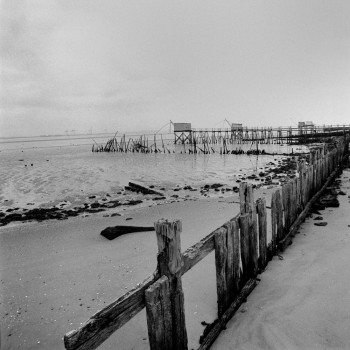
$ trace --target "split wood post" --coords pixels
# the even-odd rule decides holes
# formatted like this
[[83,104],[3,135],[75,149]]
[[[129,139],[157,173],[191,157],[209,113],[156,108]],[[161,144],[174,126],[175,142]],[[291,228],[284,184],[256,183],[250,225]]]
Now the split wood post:
[[295,192],[294,194],[295,188],[295,183],[294,179],[293,179],[289,181],[290,185],[289,192],[290,197],[290,201],[289,206],[290,204],[289,213],[289,224],[288,228],[285,228],[285,235],[287,235],[289,231],[290,226],[293,224],[294,220],[294,216],[296,201]]
[[248,214],[242,214],[239,216],[240,234],[240,242],[242,266],[242,274],[240,278],[240,288],[242,288],[248,280],[250,278],[249,263],[249,252],[250,254],[249,248],[250,244],[249,239],[249,229],[251,225],[251,214],[247,213]]
[[[291,192],[290,190],[291,184],[289,181],[282,186],[282,194],[283,206],[284,220],[284,224],[286,231],[288,230],[290,226],[290,222],[291,204]],[[285,232],[285,233],[286,234],[288,232]]]
[[283,206],[282,201],[281,194],[280,190],[276,190],[272,195],[271,202],[271,211],[272,233],[272,251],[273,255],[276,252],[276,248],[279,241],[282,239],[283,235]]
[[180,220],[169,221],[162,219],[155,223],[155,228],[157,236],[158,250],[158,254],[157,258],[158,262],[158,269],[161,276],[164,275],[168,277],[170,289],[169,296],[171,304],[172,322],[172,345],[171,350],[187,350],[187,345],[188,341],[185,321],[184,300],[184,296],[182,288],[181,273],[181,268],[183,265],[183,258],[181,253],[180,234],[182,230],[182,225]]
[[297,207],[299,207],[298,202],[299,204],[298,191],[298,183],[299,179],[298,178],[294,178],[293,183],[293,209],[292,224],[297,219],[299,212],[298,213],[299,208]]
[[240,183],[239,191],[240,201],[240,212],[241,214],[245,214],[251,212],[255,212],[255,208],[253,194],[253,189],[252,184],[249,184],[245,182],[241,182],[243,183]]
[[300,187],[300,195],[299,193],[300,198],[300,202],[301,212],[305,207],[304,196],[305,180],[304,176],[305,170],[305,163],[303,159],[300,163],[299,171]]
[[302,210],[300,195],[301,187],[301,181],[300,177],[296,179],[296,190],[295,188],[296,194],[296,200],[297,198],[296,205],[296,209],[295,218],[297,218],[297,217]]
[[271,202],[271,232],[272,236],[271,241],[271,250],[272,256],[275,254],[277,245],[277,227],[276,208],[276,192],[274,192],[272,193]]
[[259,198],[256,203],[257,212],[258,216],[258,224],[259,246],[259,251],[258,266],[259,270],[264,270],[267,264],[267,222],[266,203],[266,199],[264,198]]
[[284,229],[283,224],[283,206],[282,201],[281,190],[279,189],[275,192],[276,194],[276,207],[277,231],[277,238],[279,242],[283,237],[283,233]]
[[257,222],[256,205],[254,201],[252,184],[242,183],[241,182],[239,191],[240,197],[240,214],[249,214],[251,217],[249,221],[248,230],[248,238],[249,250],[248,263],[249,267],[248,270],[249,278],[253,278],[257,275],[258,265],[258,243]]
[[150,347],[151,350],[173,349],[172,340],[172,321],[171,302],[169,297],[170,293],[170,284],[167,276],[163,276],[153,284],[145,291],[145,295],[147,318],[148,331]]
[[216,276],[217,280],[218,313],[218,317],[221,317],[228,308],[238,294],[239,289],[240,271],[240,265],[239,228],[237,219],[233,219],[225,224],[219,229],[215,233],[214,239],[215,245]]
[[239,225],[238,218],[234,218],[228,222],[224,225],[227,229],[227,245],[228,249],[227,270],[227,280],[228,288],[230,292],[229,297],[229,303],[233,302],[237,295],[239,291],[240,269],[240,260],[241,262],[240,253],[240,238]]
[[227,270],[228,266],[227,262],[228,258],[227,235],[227,228],[222,227],[215,232],[214,240],[215,242],[215,259],[216,271],[217,291],[218,317],[220,318],[226,310],[229,305],[228,300],[228,291]]

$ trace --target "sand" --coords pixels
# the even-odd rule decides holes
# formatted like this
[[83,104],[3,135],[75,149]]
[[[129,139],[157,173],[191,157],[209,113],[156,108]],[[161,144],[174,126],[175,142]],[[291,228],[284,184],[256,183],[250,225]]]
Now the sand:
[[[232,197],[179,202],[136,209],[131,207],[123,212],[123,216],[104,217],[105,213],[97,214],[84,218],[70,218],[64,221],[51,220],[39,223],[32,223],[2,227],[0,231],[0,263],[2,295],[1,305],[2,313],[1,332],[3,349],[64,349],[62,336],[67,332],[77,328],[93,314],[122,295],[149,275],[155,270],[157,249],[155,232],[143,232],[125,235],[110,241],[101,236],[100,232],[108,226],[127,224],[148,226],[160,218],[177,218],[183,221],[182,245],[183,250],[195,243],[238,213],[238,204],[232,203],[237,197]],[[204,331],[200,321],[212,322],[216,316],[216,295],[214,254],[212,253],[199,265],[185,275],[183,281],[186,303],[186,317],[189,330],[189,342],[191,347],[197,347],[200,334]],[[148,338],[145,311],[119,330],[106,342],[102,345],[100,349],[115,349],[115,343],[118,342],[118,349],[148,349]]]
[[[340,208],[328,208],[322,212],[322,216],[328,225],[324,227],[318,227],[314,225],[314,218],[308,218],[299,230],[300,234],[296,235],[292,245],[282,254],[283,261],[276,257],[269,264],[265,272],[260,275],[261,282],[249,297],[247,303],[243,304],[238,312],[230,321],[213,346],[212,350],[228,349],[350,349],[350,268],[350,207],[348,195],[338,197],[340,204]],[[342,189],[350,196],[350,170],[345,170],[342,176]]]
[[[110,242],[99,234],[105,227],[125,224],[148,226],[160,218],[181,219],[183,223],[182,244],[183,250],[195,243],[238,213],[237,195],[224,198],[213,198],[172,203],[141,208],[130,208],[122,212],[124,216],[104,217],[105,212],[87,217],[70,218],[64,221],[51,220],[39,223],[29,223],[16,226],[10,225],[0,228],[1,316],[2,349],[63,349],[63,334],[77,328],[93,314],[122,295],[154,271],[156,264],[156,238],[154,232],[143,232],[122,236]],[[347,266],[350,262],[350,218],[348,214],[350,207],[347,196],[339,196],[341,208],[325,210],[323,215],[329,226],[315,227],[313,219],[308,219],[281,260],[275,258],[261,276],[261,282],[242,307],[213,345],[213,349],[266,349],[349,348],[350,278]],[[208,257],[183,276],[187,330],[189,339],[189,349],[197,348],[199,337],[203,330],[202,321],[212,322],[217,316],[214,256],[212,252]],[[146,316],[144,310],[101,345],[101,349],[123,349],[148,349]],[[350,171],[345,171],[343,177],[344,191],[348,190]]]

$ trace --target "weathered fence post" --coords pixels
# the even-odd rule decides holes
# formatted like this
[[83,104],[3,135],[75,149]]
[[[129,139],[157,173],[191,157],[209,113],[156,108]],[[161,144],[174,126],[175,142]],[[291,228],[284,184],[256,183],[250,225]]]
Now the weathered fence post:
[[267,263],[267,226],[266,199],[264,198],[259,198],[256,203],[258,218],[258,223],[259,245],[259,251],[258,266],[260,270],[262,270],[266,267]]
[[238,294],[239,290],[240,270],[240,242],[239,223],[237,218],[235,218],[225,224],[225,227],[227,227],[227,239],[228,255],[227,266],[228,264],[227,273],[227,281],[230,293],[229,302],[231,303],[235,298]]
[[217,285],[218,309],[218,317],[221,317],[228,308],[238,294],[239,289],[240,271],[239,227],[238,224],[237,219],[233,219],[225,224],[219,229],[215,231],[214,241]]
[[241,182],[239,189],[240,203],[240,212],[241,214],[245,214],[251,212],[255,212],[254,200],[253,195],[253,189],[252,185],[245,182]]
[[169,297],[170,293],[170,284],[167,276],[163,276],[158,280],[145,291],[145,295],[149,341],[151,350],[155,350],[174,349],[172,343],[172,321],[171,302]]
[[180,234],[182,230],[182,226],[181,221],[177,220],[170,222],[166,220],[162,219],[155,223],[155,228],[157,236],[158,248],[158,269],[161,276],[164,275],[168,277],[169,281],[169,296],[171,304],[172,324],[172,350],[187,350],[187,341],[188,343],[185,321],[184,300],[184,296],[182,288],[181,273],[181,268],[183,265],[183,258],[181,253]]
[[[291,182],[286,182],[282,187],[282,193],[283,207],[284,219],[284,223],[285,231],[289,229],[291,223],[290,218],[291,220],[291,209],[292,211],[291,204]],[[288,232],[283,233],[285,234]]]
[[249,229],[251,225],[251,215],[249,214],[241,214],[239,218],[240,232],[241,253],[242,267],[242,275],[240,279],[240,288],[242,288],[247,281],[248,281],[250,273],[249,269],[250,265],[249,256],[249,248],[250,244],[249,239]]
[[218,317],[221,317],[229,305],[228,301],[227,268],[228,253],[227,240],[227,228],[222,227],[215,232],[214,240],[215,242],[215,261],[216,269],[217,291]]
[[[258,268],[258,248],[257,225],[257,220],[256,209],[253,196],[253,191],[252,184],[242,183],[240,185],[240,211],[241,215],[240,217],[241,239],[242,262],[243,268],[244,282],[246,282],[249,278],[253,278],[256,276]],[[243,259],[245,261],[243,264]],[[245,267],[246,271],[244,271]]]
[[272,253],[273,255],[276,251],[278,242],[283,238],[283,207],[281,195],[281,191],[278,189],[272,194],[271,203],[271,211],[272,233]]
[[276,193],[276,201],[277,219],[277,234],[278,240],[281,240],[283,237],[284,230],[283,223],[283,207],[281,194],[281,190],[278,190],[274,193]]

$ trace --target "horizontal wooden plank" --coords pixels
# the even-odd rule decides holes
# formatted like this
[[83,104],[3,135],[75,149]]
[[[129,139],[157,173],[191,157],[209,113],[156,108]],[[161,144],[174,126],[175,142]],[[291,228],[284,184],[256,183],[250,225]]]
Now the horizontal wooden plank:
[[[216,233],[223,227],[225,227],[226,223],[220,227],[215,230],[198,242],[192,246],[187,249],[183,254],[183,260],[184,264],[181,270],[182,275],[188,271],[211,252],[214,250],[214,238]],[[234,221],[240,215],[238,214],[229,221]]]
[[114,332],[127,322],[145,307],[145,290],[155,282],[160,277],[157,271],[154,274],[150,276],[137,286],[109,305],[95,314],[78,329],[68,332],[64,337],[65,349],[72,350],[95,349],[100,345]]
[[184,265],[182,266],[181,273],[183,275],[210,253],[210,252],[214,250],[214,241],[215,233],[220,229],[217,229],[201,240],[186,250],[183,254],[183,261]]

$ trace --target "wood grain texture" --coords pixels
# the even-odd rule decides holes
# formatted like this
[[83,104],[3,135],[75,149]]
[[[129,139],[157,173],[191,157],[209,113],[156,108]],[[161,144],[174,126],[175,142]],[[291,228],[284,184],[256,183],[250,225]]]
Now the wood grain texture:
[[249,212],[253,212],[255,210],[254,205],[253,189],[252,184],[249,184],[245,182],[241,182],[240,185],[239,189],[240,203],[240,212],[241,214],[245,214]]
[[266,269],[265,268],[267,264],[267,220],[266,203],[266,199],[264,198],[259,198],[256,203],[258,220],[258,224],[259,246],[259,253],[258,266],[260,270]]
[[216,275],[217,295],[218,313],[218,317],[221,317],[227,307],[228,301],[228,296],[227,298],[228,291],[226,278],[227,258],[227,228],[222,228],[216,231],[215,238],[215,257]]
[[250,269],[250,242],[249,231],[251,224],[251,214],[246,213],[248,214],[240,215],[239,219],[240,231],[241,254],[242,268],[241,285],[246,283],[245,282],[249,279]]
[[238,218],[236,218],[226,223],[225,226],[227,229],[227,249],[228,253],[226,273],[227,287],[229,291],[229,295],[228,302],[231,303],[237,295],[239,290],[240,270],[240,238]]
[[283,219],[283,206],[282,201],[281,190],[279,189],[277,189],[275,193],[276,193],[276,213],[277,233],[277,241],[280,241],[283,237],[284,230]]
[[158,280],[145,291],[146,310],[149,340],[151,350],[155,350],[172,349],[172,326],[171,303],[169,296],[170,294],[170,285],[167,276],[163,276]]
[[183,264],[183,257],[181,253],[181,249],[180,234],[182,230],[182,225],[179,220],[169,221],[163,219],[157,221],[155,224],[158,246],[158,254],[157,258],[158,262],[158,270],[160,274],[168,277],[170,286],[169,291],[169,296],[171,305],[172,327],[171,333],[172,337],[172,347],[168,350],[187,350],[187,346],[188,340],[185,319],[184,300],[184,296],[182,288],[181,271]]

